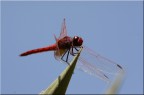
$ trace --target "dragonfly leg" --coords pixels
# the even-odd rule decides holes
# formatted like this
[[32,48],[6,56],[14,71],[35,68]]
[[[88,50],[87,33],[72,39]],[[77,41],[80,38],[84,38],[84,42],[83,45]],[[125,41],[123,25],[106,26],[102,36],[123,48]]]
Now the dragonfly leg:
[[63,55],[62,55],[61,59],[64,61],[63,57],[64,57],[68,50],[67,49]]
[[75,56],[74,49],[73,51],[74,46],[72,46],[70,52],[71,55],[74,56]]
[[80,51],[75,47],[74,47],[76,51]]
[[[69,60],[69,54],[73,55],[71,56],[76,56],[74,55],[78,54],[79,49],[76,48],[81,48],[81,46],[77,47],[73,46],[71,48],[66,50],[63,55],[62,54],[61,60],[65,62],[69,65],[68,58]],[[66,54],[66,59],[64,59],[64,57]],[[74,52],[74,48],[75,50],[77,52]]]
[[[76,51],[79,51],[81,47],[82,49],[83,47],[82,46],[78,46],[78,47],[74,47]],[[80,48],[78,49],[76,48]]]
[[68,49],[68,53],[66,59],[67,64],[68,62],[68,58],[70,50],[71,49]]
[[[78,54],[79,49],[76,48],[83,48],[81,46],[77,47],[73,46],[71,50],[73,50],[69,53],[73,56],[76,56],[74,55]],[[74,50],[75,48],[76,52],[74,52],[73,48]]]
[[[62,56],[61,58],[62,61],[66,62],[69,65],[69,63],[68,63],[68,56],[69,56],[70,49],[66,50],[65,53]],[[66,53],[67,53],[67,57],[66,57],[66,60],[64,60],[64,57]],[[67,52],[68,52],[68,53]]]

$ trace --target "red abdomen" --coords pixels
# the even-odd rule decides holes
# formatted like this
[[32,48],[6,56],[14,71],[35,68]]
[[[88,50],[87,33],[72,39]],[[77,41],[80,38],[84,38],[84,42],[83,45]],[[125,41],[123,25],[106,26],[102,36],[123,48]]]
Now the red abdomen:
[[56,44],[52,44],[54,45],[51,45],[47,47],[35,49],[27,51],[19,55],[22,56],[26,56],[32,54],[43,52],[48,51],[53,51],[57,49],[56,46]]

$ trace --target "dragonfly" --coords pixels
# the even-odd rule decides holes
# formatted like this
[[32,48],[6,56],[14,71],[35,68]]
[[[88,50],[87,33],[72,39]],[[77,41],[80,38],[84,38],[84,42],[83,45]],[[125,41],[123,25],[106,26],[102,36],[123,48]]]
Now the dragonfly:
[[110,60],[109,59],[102,56],[96,52],[89,48],[83,45],[83,41],[82,37],[77,36],[71,37],[67,35],[66,23],[65,18],[64,18],[61,29],[60,36],[57,38],[54,34],[54,37],[56,42],[54,44],[44,47],[30,50],[20,54],[20,56],[25,56],[38,53],[49,51],[54,51],[54,53],[55,59],[67,64],[70,65],[69,62],[69,60],[70,56],[74,56],[77,55],[80,48],[84,48],[83,49],[81,53],[79,58],[76,67],[80,70],[87,73],[87,74],[98,77],[103,80],[107,82],[110,82],[112,80],[112,76],[117,74],[121,71],[123,71],[123,70],[122,66],[121,66],[115,62]]

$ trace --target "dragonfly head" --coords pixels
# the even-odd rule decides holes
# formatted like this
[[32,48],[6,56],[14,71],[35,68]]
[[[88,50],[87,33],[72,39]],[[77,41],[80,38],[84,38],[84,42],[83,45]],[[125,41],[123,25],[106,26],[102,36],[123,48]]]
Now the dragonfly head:
[[73,38],[73,45],[76,46],[81,46],[83,42],[83,39],[81,37],[75,36]]

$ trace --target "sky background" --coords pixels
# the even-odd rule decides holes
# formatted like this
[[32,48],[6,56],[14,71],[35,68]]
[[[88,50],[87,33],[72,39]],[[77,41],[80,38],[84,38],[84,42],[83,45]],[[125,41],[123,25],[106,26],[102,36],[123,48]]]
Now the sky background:
[[[19,54],[30,49],[33,49],[49,45],[55,43],[54,34],[58,37],[59,35],[63,18],[66,18],[66,22],[68,34],[73,37],[75,35],[81,36],[84,41],[84,45],[90,48],[104,56],[118,63],[124,68],[126,73],[124,81],[119,93],[124,93],[143,94],[143,23],[142,2],[125,2],[127,1],[119,2],[107,1],[99,2],[98,1],[92,2],[39,2],[14,2],[1,2],[2,10],[1,9],[2,31],[2,44],[1,57],[2,61],[1,68],[1,90],[3,94],[28,94],[39,93],[43,90],[47,88],[58,76],[62,72],[66,66],[58,62],[53,56],[53,52],[49,52],[38,54],[33,55],[25,57],[20,57]],[[99,93],[104,93],[108,85],[104,81],[99,79],[95,77],[90,76],[78,70],[75,70],[66,93],[68,94],[77,93],[92,93],[90,94]]]

